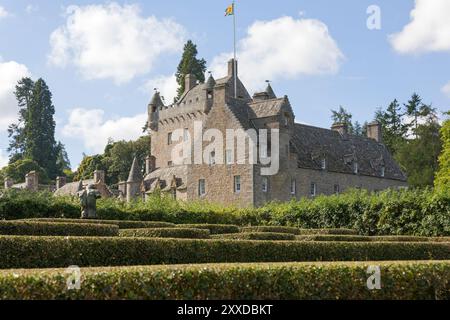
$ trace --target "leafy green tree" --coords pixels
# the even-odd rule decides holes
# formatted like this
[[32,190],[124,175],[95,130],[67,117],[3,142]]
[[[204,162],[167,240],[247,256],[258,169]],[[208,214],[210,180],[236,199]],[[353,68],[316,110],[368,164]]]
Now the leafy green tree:
[[205,80],[206,63],[205,59],[197,59],[197,53],[198,55],[197,46],[190,40],[188,40],[184,47],[182,58],[178,66],[176,74],[176,79],[179,86],[177,90],[178,94],[176,100],[177,100],[181,97],[185,90],[185,78],[186,74],[192,74],[196,76],[196,79],[203,83]]
[[46,183],[50,182],[50,181],[44,169],[38,165],[35,161],[28,159],[23,159],[10,164],[0,170],[0,177],[2,181],[7,177],[11,178],[14,183],[20,183],[25,181],[25,175],[32,171],[36,171],[38,174],[40,183]]
[[420,120],[428,117],[437,111],[429,105],[424,104],[421,97],[417,93],[413,93],[413,94],[406,104],[404,104],[405,108],[405,114],[412,119],[407,125],[411,129],[415,136],[417,136],[416,130],[417,131]]
[[[450,192],[450,119],[447,119],[443,124],[440,133],[441,133],[442,147],[442,151],[439,157],[439,169],[437,173],[436,172],[436,177],[434,182],[436,190]],[[450,116],[450,111],[446,114]]]
[[60,142],[58,142],[56,146],[56,151],[57,155],[56,164],[58,172],[64,172],[71,169],[71,166],[69,158],[66,150],[64,145]]
[[386,146],[391,153],[395,155],[395,154],[398,149],[405,141],[408,128],[403,122],[401,109],[400,105],[396,99],[389,104],[386,110],[378,109],[375,114],[375,119],[381,124],[383,137],[383,141]]
[[106,169],[103,163],[103,159],[104,159],[103,155],[86,156],[85,154],[73,178],[73,181],[77,181],[89,179],[92,179],[95,170],[102,170],[106,171]]

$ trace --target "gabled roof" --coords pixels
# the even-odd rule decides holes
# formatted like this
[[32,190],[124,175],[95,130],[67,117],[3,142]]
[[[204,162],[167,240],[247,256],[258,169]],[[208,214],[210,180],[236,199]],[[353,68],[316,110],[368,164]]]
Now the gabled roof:
[[381,169],[384,165],[385,171],[385,178],[406,181],[406,177],[392,157],[384,145],[372,139],[361,136],[357,136],[348,134],[344,136],[335,131],[301,124],[295,124],[293,136],[291,140],[291,146],[298,157],[298,166],[302,168],[315,169],[321,169],[321,161],[325,157],[327,170],[337,172],[353,174],[353,167],[354,163],[358,163],[358,174],[373,176],[381,176]]
[[283,107],[285,107],[293,113],[289,102],[286,96],[282,98],[278,98],[253,102],[248,104],[251,110],[251,118],[258,118],[269,117],[279,115]]

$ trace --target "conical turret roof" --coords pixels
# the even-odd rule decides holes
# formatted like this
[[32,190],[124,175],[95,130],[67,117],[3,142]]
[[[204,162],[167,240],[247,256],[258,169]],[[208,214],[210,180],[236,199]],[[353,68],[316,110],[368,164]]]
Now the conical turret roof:
[[135,157],[133,161],[132,165],[127,182],[139,182],[142,180],[142,176],[140,168],[138,162],[137,158]]
[[159,92],[157,91],[155,91],[155,92],[149,104],[149,105],[154,106],[158,106],[156,107],[162,106],[165,104],[163,103]]
[[269,82],[265,91],[268,96],[269,99],[275,99],[276,97],[276,96]]
[[216,83],[216,82],[212,75],[210,74],[209,78],[208,78],[206,83],[205,85],[206,89],[213,89]]

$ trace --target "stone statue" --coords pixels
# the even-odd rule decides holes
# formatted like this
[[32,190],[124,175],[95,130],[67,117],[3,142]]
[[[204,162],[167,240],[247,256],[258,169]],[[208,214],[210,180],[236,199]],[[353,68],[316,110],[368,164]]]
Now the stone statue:
[[92,184],[88,185],[86,188],[78,193],[82,210],[81,217],[83,219],[94,219],[97,217],[96,212],[96,203],[97,199],[101,197],[100,193],[96,190],[96,186]]

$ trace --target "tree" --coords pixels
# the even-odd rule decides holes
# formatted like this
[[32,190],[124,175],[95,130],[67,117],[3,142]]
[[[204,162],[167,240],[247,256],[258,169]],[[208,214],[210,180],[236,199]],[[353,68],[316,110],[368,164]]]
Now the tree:
[[93,156],[84,156],[73,178],[74,181],[86,180],[87,179],[92,179],[95,170],[102,170],[106,171],[106,169],[103,163],[103,155],[95,155]]
[[57,157],[56,164],[58,172],[64,172],[71,169],[71,166],[69,158],[66,150],[64,145],[60,142],[58,142],[56,146],[56,151]]
[[413,94],[406,104],[404,104],[405,108],[405,114],[412,119],[407,125],[411,129],[415,136],[417,136],[417,132],[419,123],[419,120],[429,116],[430,114],[435,112],[435,109],[430,106],[423,103],[421,97],[417,93],[413,93]]
[[[441,130],[440,129],[442,144],[442,151],[439,157],[439,170],[437,171],[435,181],[434,180],[435,188],[439,191],[445,191],[450,192],[450,119],[447,119],[443,124]],[[450,116],[450,110],[446,114]]]
[[176,101],[181,97],[185,90],[185,76],[188,74],[192,74],[196,76],[196,79],[203,83],[205,80],[206,63],[205,59],[197,59],[197,55],[198,53],[196,45],[190,40],[188,40],[184,47],[182,58],[178,66],[176,74],[176,79],[179,86],[177,90],[178,96],[177,94]]
[[396,99],[390,103],[386,110],[378,109],[375,114],[375,119],[381,124],[383,137],[383,141],[386,146],[391,153],[395,154],[398,148],[405,142],[407,130],[408,130],[407,125],[403,124],[402,117],[401,109],[400,105]]
[[48,183],[49,179],[44,169],[38,165],[35,161],[28,159],[23,159],[10,164],[0,170],[0,177],[2,181],[7,177],[11,178],[14,183],[20,183],[25,181],[25,175],[32,171],[36,171],[38,174],[40,183]]

